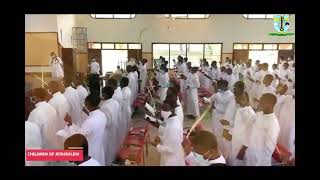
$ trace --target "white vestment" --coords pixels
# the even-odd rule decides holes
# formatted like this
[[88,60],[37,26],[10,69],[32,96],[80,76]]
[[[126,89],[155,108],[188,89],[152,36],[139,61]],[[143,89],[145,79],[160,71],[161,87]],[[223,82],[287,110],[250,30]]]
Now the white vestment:
[[157,151],[160,153],[160,166],[185,166],[184,153],[183,146],[182,148],[183,134],[183,128],[179,119],[177,116],[174,116],[164,120],[164,124],[165,123],[162,127],[162,133],[158,133],[161,140],[161,143],[156,146]]
[[147,64],[142,65],[142,63],[139,67],[141,68],[139,68],[140,74],[140,78],[141,82],[140,87],[140,93],[144,93],[145,85],[146,87],[147,75]]
[[233,92],[233,87],[236,82],[236,79],[234,75],[232,73],[231,75],[227,75],[225,80],[228,82],[228,89]]
[[42,146],[40,146],[44,149],[63,149],[63,141],[61,138],[61,140],[56,136],[56,132],[59,130],[57,126],[61,123],[57,123],[62,120],[58,118],[58,117],[55,109],[48,103],[44,101],[43,101],[36,104],[34,109],[30,112],[30,114],[28,118],[28,122],[35,123],[39,127],[41,134]]
[[245,154],[246,161],[246,165],[251,166],[271,166],[272,155],[275,149],[280,129],[278,121],[274,113],[268,114],[264,114],[261,112],[257,113],[253,124],[248,147]]
[[118,130],[120,142],[122,142],[125,136],[131,125],[131,117],[132,113],[129,99],[131,98],[131,91],[129,87],[128,86],[123,88],[122,89],[123,99],[121,107],[122,113],[122,119],[119,123],[119,132]]
[[198,90],[196,89],[200,88],[200,84],[199,80],[198,75],[197,73],[193,73],[187,78],[189,78],[188,83],[189,89],[188,87],[187,94],[187,115],[191,115],[196,116],[196,117],[200,115],[199,111],[198,94]]
[[84,105],[85,99],[88,95],[88,92],[86,88],[85,89],[82,85],[78,85],[80,86],[77,86],[76,91],[77,91],[80,102],[80,107],[83,107]]
[[159,84],[160,87],[158,91],[158,95],[160,98],[161,102],[162,102],[166,99],[166,95],[169,85],[169,75],[166,71],[166,73],[160,75]]
[[64,73],[62,67],[61,67],[63,64],[62,60],[58,57],[54,58],[52,58],[50,59],[50,63],[52,67],[52,77],[55,78],[62,78],[64,77]]
[[68,127],[67,125],[65,128],[66,132],[68,132],[68,136],[70,136],[76,134],[80,134],[84,135],[87,139],[88,143],[89,155],[90,156],[98,161],[101,165],[105,165],[104,143],[104,139],[106,123],[106,118],[103,112],[102,112],[98,109],[90,112],[88,117],[80,127],[74,124]]
[[81,101],[79,97],[78,92],[72,87],[70,86],[66,88],[65,87],[65,91],[63,95],[64,95],[67,100],[67,101],[69,105],[69,110],[68,112],[71,117],[72,122],[76,124],[77,126],[81,126],[81,125],[85,119],[84,120],[85,116],[82,116],[82,112],[83,106],[80,106],[80,103]]
[[90,159],[78,165],[79,166],[101,166],[101,164],[96,160],[92,158],[90,158]]
[[106,165],[110,166],[115,159],[117,154],[117,152],[121,144],[119,141],[118,133],[119,125],[118,126],[119,121],[119,117],[118,115],[120,111],[120,107],[119,103],[115,100],[111,98],[102,102],[100,106],[100,110],[105,114],[107,120],[105,132],[104,148],[105,152]]
[[231,144],[232,149],[229,155],[229,161],[230,165],[235,166],[243,166],[246,164],[245,159],[243,160],[236,159],[239,152],[243,145],[247,147],[250,139],[252,125],[254,121],[255,113],[251,107],[247,106],[248,107],[244,107],[238,108],[235,117],[234,125],[232,129],[232,146]]
[[[27,121],[25,121],[25,150],[30,149],[42,149],[42,141],[41,132],[39,127],[37,124]],[[26,166],[44,166],[45,164],[45,162],[41,161],[26,161]]]
[[130,107],[132,105],[135,99],[136,89],[137,83],[135,82],[135,78],[133,73],[131,71],[127,76],[127,77],[129,80],[128,88],[129,87],[131,91],[130,103]]

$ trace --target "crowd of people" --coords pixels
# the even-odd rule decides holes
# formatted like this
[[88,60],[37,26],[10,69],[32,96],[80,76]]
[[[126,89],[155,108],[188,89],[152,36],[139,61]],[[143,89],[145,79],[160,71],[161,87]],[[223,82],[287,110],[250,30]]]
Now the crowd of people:
[[[26,148],[39,149],[67,149],[71,147],[82,147],[84,151],[84,161],[74,163],[80,166],[110,166],[115,161],[118,152],[126,135],[132,126],[131,118],[134,110],[133,103],[139,94],[149,94],[159,101],[156,114],[145,112],[150,116],[160,120],[155,122],[148,118],[144,119],[158,129],[158,134],[151,144],[155,146],[160,155],[160,166],[198,166],[219,165],[242,166],[271,166],[273,154],[279,144],[290,152],[290,156],[280,158],[287,164],[294,164],[295,150],[295,66],[293,58],[285,59],[281,56],[279,64],[273,64],[271,73],[267,63],[260,64],[258,59],[253,67],[251,60],[232,63],[231,59],[227,59],[225,63],[211,62],[210,66],[206,59],[201,60],[200,67],[192,66],[187,57],[178,56],[178,63],[174,62],[175,72],[174,80],[169,78],[168,62],[161,56],[154,68],[154,78],[148,77],[146,59],[138,60],[130,59],[125,70],[118,68],[114,73],[121,76],[120,80],[109,79],[103,88],[97,82],[100,68],[98,63],[94,60],[90,63],[89,90],[84,83],[84,79],[78,77],[60,80],[51,81],[46,88],[32,88],[30,101],[34,106],[26,116],[25,128]],[[212,108],[212,128],[196,130],[188,139],[183,134],[185,116],[190,119],[198,119],[201,115],[200,100]],[[212,96],[199,99],[198,92],[199,87],[212,92]],[[48,162],[34,162],[26,161],[26,165],[48,165]],[[156,92],[152,94],[150,89]]]

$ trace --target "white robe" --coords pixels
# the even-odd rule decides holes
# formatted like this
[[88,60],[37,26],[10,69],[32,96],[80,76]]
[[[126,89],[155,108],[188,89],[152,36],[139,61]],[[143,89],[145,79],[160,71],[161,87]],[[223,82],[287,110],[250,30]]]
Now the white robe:
[[162,102],[166,99],[166,95],[169,85],[169,76],[167,72],[165,73],[160,75],[159,84],[160,87],[158,91],[158,95],[160,98],[161,102]]
[[82,85],[78,85],[80,86],[77,86],[76,91],[77,91],[80,103],[80,107],[83,107],[84,105],[85,99],[88,95],[88,92],[86,88],[85,89]]
[[[206,89],[207,90],[209,90],[210,86],[212,81],[207,77],[203,75],[203,77],[202,81],[203,81],[202,83],[202,87]],[[210,70],[209,66],[204,66],[204,67],[203,69],[206,75],[210,76]]]
[[[185,63],[183,63],[179,66],[178,71],[179,74],[184,74],[182,75],[187,76],[188,71],[187,68],[187,67]],[[185,83],[186,85],[186,80],[180,79],[180,91],[181,93],[185,93],[185,87],[186,89]]]
[[281,109],[280,110],[279,118],[278,119],[279,121],[280,131],[278,139],[278,143],[282,145],[288,150],[292,153],[293,145],[294,147],[294,142],[295,136],[294,138],[295,118],[295,99],[290,96],[287,96],[287,98],[285,98]]
[[127,76],[127,77],[129,80],[129,82],[128,87],[129,87],[131,91],[130,102],[130,106],[132,105],[135,99],[136,89],[137,83],[135,82],[135,78],[132,72],[130,72]]
[[135,100],[137,98],[139,90],[139,84],[138,79],[139,81],[139,76],[136,70],[133,74],[135,79],[136,86],[134,87],[136,88],[135,91]]
[[198,90],[196,89],[200,88],[200,84],[199,80],[198,75],[197,73],[193,73],[187,78],[191,78],[188,80],[188,84],[189,88],[187,91],[187,115],[192,115],[198,117],[200,113],[199,111],[198,94]]
[[260,99],[263,94],[270,93],[274,95],[276,95],[276,89],[271,85],[267,86],[264,86],[262,90],[258,95],[257,98]]
[[236,64],[233,69],[233,74],[235,78],[235,81],[239,81],[240,77],[239,75],[241,72],[241,68],[243,67],[239,64]]
[[84,118],[86,117],[82,116],[82,112],[83,106],[80,106],[81,102],[80,98],[79,97],[78,93],[73,87],[69,86],[70,87],[65,88],[65,91],[63,95],[64,95],[67,100],[67,101],[69,105],[69,110],[68,112],[71,117],[72,122],[76,124],[77,126],[81,126],[81,125],[85,119]]
[[81,127],[76,126],[78,125],[72,124],[70,127],[66,126],[65,129],[69,134],[67,135],[70,136],[76,134],[80,134],[84,135],[87,139],[88,143],[89,155],[90,156],[98,161],[101,165],[105,165],[104,142],[104,138],[106,123],[106,118],[104,114],[99,110],[95,110],[91,112],[90,112],[88,117],[81,126]]
[[142,65],[141,63],[139,70],[140,68],[139,72],[140,70],[140,78],[141,82],[140,87],[140,93],[144,93],[145,85],[146,87],[147,75],[147,64]]
[[56,110],[48,103],[44,101],[43,101],[36,104],[34,109],[30,112],[30,114],[28,118],[28,122],[35,123],[39,127],[41,134],[42,145],[41,147],[45,149],[63,149],[63,140],[59,141],[59,139],[56,135],[57,130],[59,130],[57,127],[58,121],[61,121],[60,120],[57,115]]
[[131,91],[129,87],[128,86],[123,88],[122,87],[123,101],[121,106],[122,114],[122,121],[119,122],[119,135],[120,143],[122,142],[125,136],[131,125],[131,113],[132,115],[131,107],[129,103],[129,99],[131,98]]
[[[27,121],[25,121],[25,149],[42,149],[42,141],[41,132],[39,127],[37,124]],[[39,161],[26,161],[26,166],[44,166],[45,164],[45,162]]]
[[105,137],[106,138],[104,142],[105,144],[104,148],[105,151],[106,165],[111,165],[114,160],[115,160],[117,152],[121,144],[119,142],[118,131],[119,127],[118,123],[119,123],[120,106],[118,102],[112,98],[102,102],[100,106],[100,110],[104,113],[107,119]]
[[255,113],[251,107],[247,106],[248,107],[242,107],[237,109],[234,122],[234,125],[231,132],[232,136],[231,146],[232,148],[231,152],[229,156],[229,161],[230,165],[235,166],[243,166],[246,164],[246,160],[241,160],[237,159],[237,156],[239,152],[243,145],[248,146],[250,138],[251,132],[251,127],[254,121]]
[[226,74],[228,73],[222,72],[221,71],[221,76],[219,77],[223,80],[226,80],[228,75]]
[[[265,71],[261,70],[257,72],[256,72],[253,77],[254,80],[257,81],[261,81],[259,82],[253,82],[253,83],[250,95],[251,101],[254,98],[259,98],[259,96],[262,91],[264,86],[263,83],[263,79],[265,75]],[[257,103],[254,101],[252,101],[253,108],[256,108],[257,107]]]
[[254,74],[252,68],[246,68],[244,72],[243,73],[244,78],[245,90],[248,94],[252,92],[251,91],[253,83],[249,78],[253,78],[252,77]]
[[57,57],[53,59],[51,57],[50,59],[50,63],[52,67],[52,77],[55,78],[62,78],[64,77],[64,73],[62,67],[61,67],[63,64],[62,60],[58,57]]
[[170,118],[164,120],[165,124],[164,126],[163,124],[161,131],[163,132],[159,134],[160,140],[161,138],[161,143],[156,146],[157,151],[160,153],[160,166],[185,166],[184,153],[183,146],[182,148],[183,134],[183,128],[179,119],[176,115],[172,117],[168,117]]
[[223,131],[223,127],[221,123],[220,124],[220,120],[224,118],[228,106],[231,101],[234,100],[234,96],[232,92],[229,90],[227,90],[227,91],[215,93],[208,99],[211,103],[214,102],[215,109],[213,109],[212,114],[212,126],[213,132],[215,135],[217,139],[218,145],[220,148],[222,145],[223,138],[222,135]]
[[273,70],[272,74],[273,76],[272,86],[275,88],[277,88],[277,87],[279,83],[279,79],[276,78],[276,75],[280,76],[279,75],[279,71],[280,70],[277,69]]
[[271,166],[272,155],[276,147],[276,145],[279,133],[280,130],[278,121],[274,113],[268,114],[262,114],[262,112],[258,112],[260,113],[257,113],[253,124],[251,133],[248,147],[245,154],[246,158],[246,165],[251,166]]
[[[234,125],[235,118],[236,112],[239,107],[238,103],[237,105],[235,99],[231,99],[227,105],[225,113],[221,119],[223,119],[229,122],[230,125],[222,125],[223,129],[229,130],[229,133],[233,133],[231,131]],[[222,139],[220,143],[218,145],[219,149],[222,153],[225,158],[228,159],[229,155],[229,154],[231,151],[231,141],[229,141],[222,137]]]
[[227,75],[226,80],[228,83],[228,89],[233,92],[233,88],[235,83],[236,83],[236,79],[234,75],[232,73],[231,75]]
[[211,68],[210,73],[210,77],[214,80],[219,80],[221,77],[221,73],[219,68]]
[[180,120],[183,128],[184,117],[183,108],[179,99],[177,99],[177,103],[178,107],[175,108],[175,112]]

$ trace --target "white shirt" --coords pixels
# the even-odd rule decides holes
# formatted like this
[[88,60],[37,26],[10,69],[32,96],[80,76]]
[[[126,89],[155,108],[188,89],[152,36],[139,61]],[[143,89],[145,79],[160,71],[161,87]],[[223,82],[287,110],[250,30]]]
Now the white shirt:
[[113,99],[117,100],[120,105],[122,104],[123,97],[121,96],[123,96],[122,93],[122,92],[120,87],[116,87],[118,88],[114,90],[114,93],[112,97]]
[[90,65],[90,74],[99,74],[100,68],[99,62],[98,64],[96,61],[93,61]]
[[[63,95],[64,95],[67,100],[67,101],[69,105],[69,110],[68,112],[71,117],[72,122],[78,125],[79,126],[83,123],[84,119],[85,118],[81,116],[83,107],[84,104],[82,104],[82,100],[80,100],[77,90],[76,91],[73,87],[69,86],[70,87],[65,88],[65,91]],[[80,105],[81,103],[82,105]]]
[[90,158],[90,159],[78,165],[79,166],[101,166],[101,164],[96,160],[92,158]]
[[91,112],[90,112],[88,117],[80,127],[74,124],[68,127],[65,127],[65,129],[69,134],[69,136],[80,133],[86,137],[88,141],[89,152],[89,156],[90,156],[98,161],[101,165],[105,165],[104,146],[103,147],[104,141],[104,136],[106,124],[106,117],[103,112],[99,110],[95,110]]
[[82,85],[78,85],[80,86],[77,86],[76,91],[77,91],[80,102],[80,106],[83,107],[84,105],[85,99],[88,95],[88,92],[86,88],[85,89]]
[[221,73],[219,69],[220,68],[211,68],[210,72],[210,76],[213,80],[220,79],[221,75]]
[[177,116],[172,116],[174,117],[168,117],[170,118],[164,120],[165,124],[162,129],[163,133],[159,134],[160,140],[161,138],[161,143],[156,146],[157,151],[161,154],[160,161],[160,165],[163,166],[185,166],[184,153],[184,151],[181,142],[182,144],[183,138],[183,129],[181,125],[181,123]]
[[59,146],[63,144],[58,143],[58,140],[56,136],[57,122],[59,120],[55,109],[48,103],[44,101],[36,103],[35,105],[35,109],[32,110],[28,118],[28,122],[35,123],[39,128],[41,133],[42,147],[46,149],[54,148],[58,149],[63,147]]
[[[42,139],[40,129],[38,125],[34,123],[27,121],[25,121],[25,149],[42,149]],[[26,161],[26,165],[29,166],[40,166],[45,165],[45,163],[40,161]]]
[[211,160],[209,160],[209,163],[212,164],[226,164],[226,161],[221,152],[220,155],[217,159]]
[[276,147],[276,145],[280,130],[278,120],[275,115],[274,113],[268,114],[264,114],[260,112],[256,114],[255,122],[253,123],[251,137],[250,135],[250,140],[249,145],[246,151],[246,153],[247,165],[252,166],[271,166],[271,163],[272,155]]
[[228,86],[229,90],[233,91],[233,87],[236,82],[236,78],[235,78],[234,74],[230,74],[232,75],[227,75],[225,80],[228,82]]

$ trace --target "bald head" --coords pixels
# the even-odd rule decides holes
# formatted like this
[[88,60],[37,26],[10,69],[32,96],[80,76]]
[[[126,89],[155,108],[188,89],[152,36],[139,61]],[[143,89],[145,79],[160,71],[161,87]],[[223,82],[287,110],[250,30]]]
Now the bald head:
[[62,82],[58,81],[50,81],[49,84],[49,88],[52,93],[54,93],[59,92],[57,91],[63,92],[64,88],[64,86]]
[[81,134],[75,134],[69,137],[69,138],[65,140],[64,145],[64,149],[67,150],[83,150],[83,154],[84,158],[88,156],[88,142],[86,138],[86,137]]
[[277,100],[276,96],[270,93],[266,93],[262,95],[259,101],[259,105],[258,105],[259,107],[258,108],[264,112],[266,114],[273,113],[273,110],[275,105],[277,101]]
[[48,91],[43,88],[36,88],[32,90],[31,94],[32,96],[36,102],[37,104],[37,102],[46,101],[48,99],[49,95]]
[[194,148],[199,148],[205,151],[207,151],[213,149],[217,149],[217,145],[218,146],[216,138],[211,132],[207,131],[200,131],[196,133],[194,137],[191,138],[192,145],[196,147]]

